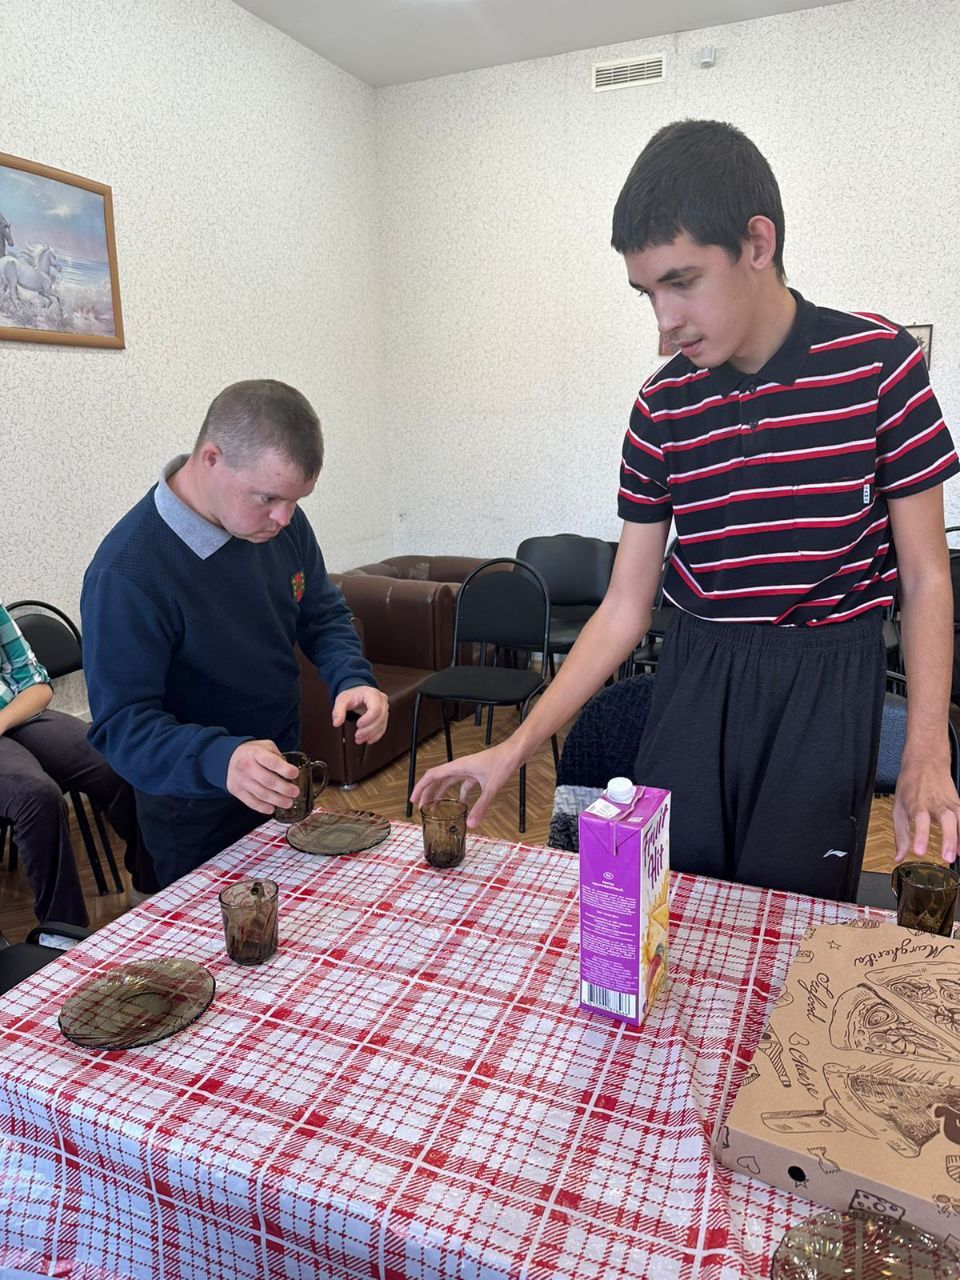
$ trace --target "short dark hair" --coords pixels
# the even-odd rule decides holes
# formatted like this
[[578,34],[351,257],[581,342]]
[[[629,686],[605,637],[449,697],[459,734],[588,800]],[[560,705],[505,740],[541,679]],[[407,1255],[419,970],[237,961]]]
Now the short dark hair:
[[732,124],[709,120],[681,120],[663,127],[649,140],[633,166],[616,202],[613,218],[612,246],[621,253],[642,251],[650,246],[669,244],[684,231],[700,244],[721,246],[738,262],[748,233],[748,222],[755,216],[766,216],[774,225],[777,240],[774,262],[778,275],[783,280],[784,216],[779,188],[769,164],[754,143]]
[[206,442],[213,442],[220,448],[227,463],[232,469],[242,469],[252,464],[263,451],[272,450],[279,452],[300,469],[306,479],[317,476],[323,464],[323,438],[318,416],[304,395],[289,385],[272,379],[239,381],[228,386],[217,395],[209,407],[195,445],[195,452]]

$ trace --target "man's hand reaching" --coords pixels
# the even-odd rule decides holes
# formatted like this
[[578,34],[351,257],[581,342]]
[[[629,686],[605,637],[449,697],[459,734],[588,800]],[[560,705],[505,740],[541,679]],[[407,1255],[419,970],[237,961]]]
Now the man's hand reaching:
[[358,686],[342,691],[337,697],[332,708],[332,725],[338,729],[344,722],[349,712],[360,713],[356,721],[355,739],[358,744],[371,743],[378,741],[386,730],[389,713],[389,704],[386,695],[379,690],[369,686]]

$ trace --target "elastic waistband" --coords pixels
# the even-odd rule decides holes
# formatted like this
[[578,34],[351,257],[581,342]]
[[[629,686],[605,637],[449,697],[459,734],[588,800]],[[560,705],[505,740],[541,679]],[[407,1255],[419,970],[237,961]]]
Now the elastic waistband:
[[880,609],[873,609],[859,617],[845,621],[815,626],[801,626],[791,627],[761,623],[729,623],[702,619],[679,609],[676,616],[675,630],[687,634],[699,635],[715,644],[764,652],[788,652],[873,645],[882,632],[883,618]]

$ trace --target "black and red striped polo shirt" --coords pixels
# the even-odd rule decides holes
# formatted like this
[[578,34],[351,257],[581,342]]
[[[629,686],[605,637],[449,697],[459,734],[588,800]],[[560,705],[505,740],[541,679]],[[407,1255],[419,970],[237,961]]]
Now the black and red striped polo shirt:
[[798,313],[785,343],[757,374],[744,374],[728,365],[701,370],[680,353],[646,381],[635,403],[623,447],[618,514],[627,521],[658,522],[674,517],[679,540],[665,579],[665,595],[686,612],[711,620],[805,626],[841,621],[892,603],[897,573],[887,502],[939,484],[960,469],[954,448],[929,382],[923,355],[910,335],[882,317],[819,308],[795,293]]

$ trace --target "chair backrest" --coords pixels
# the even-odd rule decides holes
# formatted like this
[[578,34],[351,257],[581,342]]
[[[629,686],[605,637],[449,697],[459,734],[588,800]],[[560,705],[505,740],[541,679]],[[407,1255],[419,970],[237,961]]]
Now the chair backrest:
[[461,643],[488,643],[507,649],[540,650],[545,672],[549,639],[550,597],[546,582],[536,569],[515,559],[504,557],[485,561],[466,577],[457,595],[453,650],[455,656]]
[[79,630],[69,616],[54,606],[40,600],[21,600],[6,605],[7,611],[15,621],[39,663],[45,668],[52,680],[82,669],[82,644]]
[[[906,680],[900,673],[887,671],[887,684],[882,715],[880,744],[874,784],[874,792],[881,795],[894,794],[899,774],[902,754],[906,739],[907,711]],[[953,723],[948,720],[947,728],[951,758],[951,774],[955,785],[960,789],[960,741]]]
[[609,584],[615,552],[608,541],[576,534],[558,534],[527,538],[518,545],[516,559],[533,566],[547,582],[552,606],[597,605],[601,602]]
[[605,787],[610,778],[624,775],[635,781],[635,765],[653,696],[654,676],[647,674],[621,680],[602,689],[585,704],[565,739],[557,774],[557,786]]

